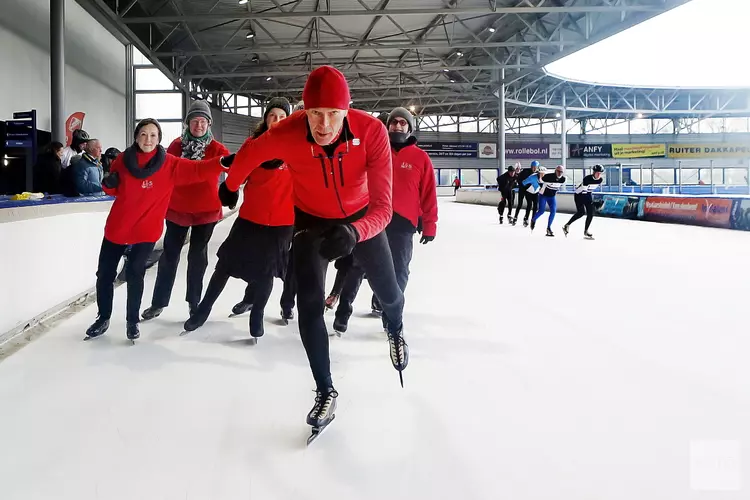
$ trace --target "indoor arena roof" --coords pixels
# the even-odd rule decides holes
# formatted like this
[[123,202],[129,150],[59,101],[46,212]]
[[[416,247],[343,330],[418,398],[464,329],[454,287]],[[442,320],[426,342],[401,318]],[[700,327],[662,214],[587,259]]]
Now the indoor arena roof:
[[347,74],[352,90],[353,106],[373,111],[389,110],[398,105],[414,105],[420,113],[496,116],[499,85],[504,81],[508,97],[508,115],[543,116],[556,113],[565,96],[571,117],[596,114],[613,116],[641,113],[664,116],[709,106],[715,116],[717,103],[731,113],[735,105],[746,109],[748,100],[713,93],[711,99],[677,90],[609,88],[566,82],[546,74],[543,68],[550,63],[688,1],[680,0],[394,0],[78,0],[82,5],[96,9],[132,41],[138,49],[181,84],[188,81],[204,90],[248,94],[258,97],[285,96],[298,101],[308,72],[320,64],[333,64]]

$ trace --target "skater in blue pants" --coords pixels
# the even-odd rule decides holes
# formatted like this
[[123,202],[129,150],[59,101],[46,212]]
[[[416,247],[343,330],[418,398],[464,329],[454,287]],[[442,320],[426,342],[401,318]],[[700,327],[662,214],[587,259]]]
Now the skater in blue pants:
[[548,220],[546,236],[554,237],[551,227],[555,217],[557,207],[556,200],[557,191],[562,188],[566,181],[564,174],[565,167],[559,164],[553,173],[543,175],[540,180],[541,186],[539,193],[539,208],[533,217],[531,223],[531,230],[534,231],[536,220],[544,214],[547,204],[550,208],[550,214]]

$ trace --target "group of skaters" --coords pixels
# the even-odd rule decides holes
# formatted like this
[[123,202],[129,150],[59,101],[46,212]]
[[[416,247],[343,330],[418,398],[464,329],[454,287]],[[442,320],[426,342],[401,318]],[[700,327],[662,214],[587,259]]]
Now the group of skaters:
[[[276,277],[285,280],[280,312],[285,321],[292,319],[296,299],[300,334],[316,385],[316,402],[306,418],[308,424],[321,429],[334,418],[337,396],[330,370],[329,339],[323,312],[341,297],[336,317],[336,331],[344,332],[363,276],[368,279],[387,335],[392,363],[401,376],[409,361],[409,348],[404,339],[402,316],[415,232],[421,231],[421,244],[431,242],[436,236],[437,204],[434,170],[428,155],[415,144],[413,115],[405,108],[396,108],[380,121],[368,113],[349,108],[350,94],[345,76],[333,67],[323,65],[310,73],[301,100],[293,113],[288,99],[274,98],[268,103],[262,121],[234,155],[213,137],[211,107],[204,101],[193,102],[185,118],[185,132],[164,150],[160,124],[154,119],[142,119],[135,128],[134,143],[115,159],[103,182],[104,191],[116,197],[106,223],[97,269],[97,318],[87,331],[87,339],[101,336],[108,330],[112,313],[114,285],[119,260],[128,249],[126,335],[132,342],[140,337],[139,321],[157,318],[169,304],[183,245],[190,233],[186,299],[190,311],[184,330],[192,331],[204,325],[230,276],[247,282],[244,295],[233,309],[233,314],[249,313],[250,338],[263,337],[264,312]],[[239,202],[239,189],[244,193],[238,216],[217,254],[219,258],[204,294],[203,280],[208,264],[208,244],[225,207],[234,208]],[[147,261],[163,231],[166,219],[166,232],[151,303],[139,317]],[[325,277],[331,261],[337,269],[335,292],[325,299]]]
[[[556,193],[566,184],[565,167],[559,164],[551,173],[537,161],[532,161],[528,168],[522,169],[520,162],[510,167],[497,178],[501,199],[498,205],[499,223],[504,224],[504,212],[507,206],[509,223],[515,226],[525,200],[526,204],[523,226],[534,230],[537,222],[549,206],[549,214],[547,222],[546,236],[554,237],[552,227],[557,211]],[[585,176],[581,183],[575,188],[574,199],[577,211],[563,227],[563,233],[567,236],[573,223],[586,215],[584,234],[585,239],[594,239],[589,230],[594,214],[592,192],[602,184],[604,169],[602,165],[594,165],[591,174]],[[516,186],[518,190],[518,204],[513,212]]]

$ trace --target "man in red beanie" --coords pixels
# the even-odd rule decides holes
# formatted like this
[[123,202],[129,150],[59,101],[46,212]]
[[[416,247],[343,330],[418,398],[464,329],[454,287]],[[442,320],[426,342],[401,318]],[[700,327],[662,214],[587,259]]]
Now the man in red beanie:
[[386,317],[391,360],[400,375],[408,363],[408,347],[402,336],[403,294],[398,286],[387,238],[383,231],[392,218],[392,175],[391,152],[386,129],[377,119],[362,111],[349,108],[350,96],[348,85],[342,73],[330,66],[321,66],[310,74],[303,92],[304,110],[296,112],[255,140],[246,142],[237,153],[228,177],[220,187],[220,195],[228,204],[237,198],[236,192],[249,174],[263,162],[275,159],[283,160],[289,167],[293,177],[295,212],[294,261],[298,290],[299,329],[317,387],[316,402],[307,417],[307,423],[316,428],[324,427],[333,419],[338,395],[333,386],[330,370],[329,341],[324,319],[325,279],[329,262],[353,254],[366,272],[370,284],[381,303]]

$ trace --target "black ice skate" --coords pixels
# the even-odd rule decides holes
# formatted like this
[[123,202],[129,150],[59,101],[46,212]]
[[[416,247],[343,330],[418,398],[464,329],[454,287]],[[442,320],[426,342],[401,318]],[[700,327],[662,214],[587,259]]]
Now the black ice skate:
[[145,320],[150,320],[156,318],[162,314],[164,308],[152,306],[143,311],[141,316]]
[[228,317],[233,317],[241,315],[251,310],[254,304],[242,301],[235,305],[232,309],[232,314]]
[[294,319],[294,313],[292,309],[286,310],[282,309],[280,313],[282,321],[287,325],[288,325],[290,321]]
[[210,315],[210,311],[204,311],[199,307],[197,311],[184,323],[184,332],[180,335],[184,335],[187,333],[195,330],[199,328],[204,325]]
[[343,319],[338,317],[334,319],[333,326],[333,331],[336,336],[340,337],[347,331],[348,325],[348,320]]
[[262,311],[254,310],[250,313],[249,322],[249,329],[251,337],[251,344],[256,344],[258,339],[264,335],[264,316]]
[[128,322],[126,326],[126,332],[127,338],[135,344],[135,340],[137,340],[140,336],[139,326],[138,323],[134,323]]
[[528,219],[524,219],[523,222],[523,227],[528,227],[529,224]]
[[517,222],[517,218],[515,217],[513,218],[509,218],[509,221],[512,226],[515,226]]
[[98,317],[96,321],[87,329],[86,333],[87,337],[83,340],[88,340],[96,338],[104,334],[108,329],[110,324],[109,319],[105,319]]
[[195,314],[197,312],[199,304],[189,304],[189,315],[191,316]]
[[567,224],[563,226],[562,229],[565,236],[566,238],[568,235],[569,231],[569,227]]
[[585,232],[584,234],[584,238],[589,240],[593,240],[595,239],[593,235],[594,234],[588,233],[590,232]]
[[403,370],[408,366],[409,358],[409,348],[403,337],[403,327],[398,332],[394,333],[388,332],[388,339],[390,347],[390,355],[393,366],[399,373],[401,385],[403,388]]
[[312,426],[312,432],[310,436],[307,440],[308,445],[314,441],[335,418],[336,402],[338,394],[332,387],[324,391],[316,390],[315,404],[307,416],[306,423]]
[[502,225],[504,220],[503,216],[501,216],[503,215],[499,216],[499,224]]
[[554,234],[550,228],[547,228],[546,235],[548,237],[554,237]]
[[532,232],[535,228],[535,222],[533,219],[530,224],[530,228]]

